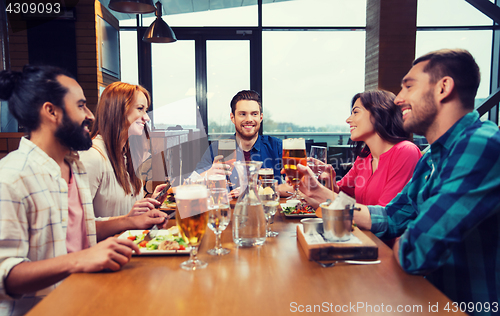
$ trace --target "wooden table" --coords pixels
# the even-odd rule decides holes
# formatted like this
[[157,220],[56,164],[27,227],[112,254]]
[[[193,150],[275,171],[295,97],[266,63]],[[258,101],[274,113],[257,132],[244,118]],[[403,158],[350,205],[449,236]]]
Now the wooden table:
[[222,235],[223,246],[231,250],[230,254],[220,257],[210,256],[205,252],[214,245],[214,234],[208,230],[200,248],[199,258],[209,263],[206,269],[194,271],[184,271],[178,266],[189,256],[163,256],[135,257],[119,272],[74,274],[63,281],[61,285],[30,311],[28,315],[104,315],[108,316],[143,315],[285,315],[308,311],[327,312],[343,311],[343,315],[360,315],[385,314],[390,310],[395,314],[411,314],[420,315],[429,314],[429,307],[438,304],[440,313],[431,313],[435,315],[443,314],[443,307],[449,302],[448,298],[423,278],[406,274],[397,264],[390,249],[370,232],[365,233],[378,244],[380,265],[356,265],[338,264],[334,267],[324,268],[312,261],[308,261],[296,239],[296,226],[300,220],[286,218],[281,214],[277,214],[273,229],[280,232],[277,238],[268,238],[263,246],[256,248],[238,248],[232,241],[230,226]]

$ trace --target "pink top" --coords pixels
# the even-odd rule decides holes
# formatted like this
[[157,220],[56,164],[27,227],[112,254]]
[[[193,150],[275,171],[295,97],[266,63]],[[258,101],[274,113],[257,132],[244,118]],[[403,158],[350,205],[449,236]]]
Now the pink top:
[[74,179],[75,177],[71,175],[68,187],[68,223],[66,237],[66,247],[68,253],[79,251],[88,248],[89,244],[87,239],[84,218],[84,213],[81,201],[79,194],[77,185]]
[[412,177],[414,169],[421,156],[421,153],[418,147],[410,141],[402,141],[380,156],[377,170],[373,174],[372,169],[372,155],[370,154],[365,158],[358,157],[349,172],[337,183],[342,191],[355,198],[357,203],[368,205],[378,205],[385,206],[399,193]]

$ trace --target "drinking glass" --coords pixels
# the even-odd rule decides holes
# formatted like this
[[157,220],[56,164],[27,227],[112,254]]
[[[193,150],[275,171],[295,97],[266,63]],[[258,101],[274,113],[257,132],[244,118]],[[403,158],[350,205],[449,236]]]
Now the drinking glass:
[[[235,139],[223,139],[218,141],[218,155],[222,155],[223,157],[222,161],[223,163],[228,165],[229,167],[229,171],[231,174],[234,167],[233,163],[236,161],[236,143]],[[229,176],[227,176],[227,177],[229,181]]]
[[273,168],[261,168],[259,171],[258,176],[258,180],[269,179],[269,180],[274,179],[274,172]]
[[284,169],[287,177],[292,184],[294,189],[293,195],[288,198],[293,199],[301,199],[298,188],[301,178],[296,165],[301,164],[307,167],[307,156],[306,152],[305,139],[301,138],[289,138],[283,140],[283,157],[282,155]]
[[231,210],[227,190],[224,186],[223,188],[213,188],[209,189],[208,210],[209,210],[208,227],[214,232],[215,236],[215,247],[207,251],[211,255],[224,255],[229,254],[230,250],[222,247],[220,235],[225,230],[228,225],[230,221],[231,215]]
[[190,246],[190,258],[180,265],[182,269],[191,270],[201,269],[207,266],[206,262],[197,259],[198,247],[206,231],[209,216],[207,199],[208,195],[208,191],[205,185],[195,184],[190,184],[177,187],[176,192],[176,202],[177,206],[176,215],[176,222],[183,238]]
[[278,181],[275,179],[264,179],[259,181],[259,187],[258,191],[263,207],[267,224],[266,237],[276,237],[278,234],[278,232],[272,232],[272,225],[274,221],[274,216],[277,210],[277,206],[279,205],[279,199],[280,197],[278,189]]
[[311,146],[310,154],[309,158],[313,158],[317,160],[309,159],[308,160],[308,165],[314,173],[316,177],[317,180],[321,174],[326,170],[327,156],[327,149],[326,147],[318,146]]

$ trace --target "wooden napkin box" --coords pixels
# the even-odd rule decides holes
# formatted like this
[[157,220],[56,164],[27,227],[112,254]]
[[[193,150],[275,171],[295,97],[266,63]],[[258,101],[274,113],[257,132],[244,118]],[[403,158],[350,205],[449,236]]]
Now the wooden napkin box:
[[346,260],[355,259],[359,260],[366,259],[378,259],[378,247],[373,241],[356,227],[354,227],[353,234],[359,239],[360,243],[338,242],[333,243],[325,241],[321,243],[317,243],[309,244],[303,230],[303,225],[300,223],[297,227],[297,237],[298,241],[309,260],[323,261],[330,260]]

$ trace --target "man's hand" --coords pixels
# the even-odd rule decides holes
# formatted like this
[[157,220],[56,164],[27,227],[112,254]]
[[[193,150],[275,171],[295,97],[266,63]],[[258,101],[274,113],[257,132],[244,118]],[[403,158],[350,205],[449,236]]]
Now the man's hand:
[[231,166],[227,164],[222,163],[221,161],[224,157],[223,155],[219,155],[214,158],[214,160],[212,166],[209,170],[205,171],[208,176],[216,174],[226,175],[230,175],[232,170]]
[[75,269],[70,273],[81,272],[95,272],[107,269],[114,271],[118,270],[127,263],[128,263],[132,255],[132,250],[139,254],[140,252],[138,246],[128,239],[119,239],[114,237],[110,237],[94,246],[84,250],[70,254],[76,262]]

